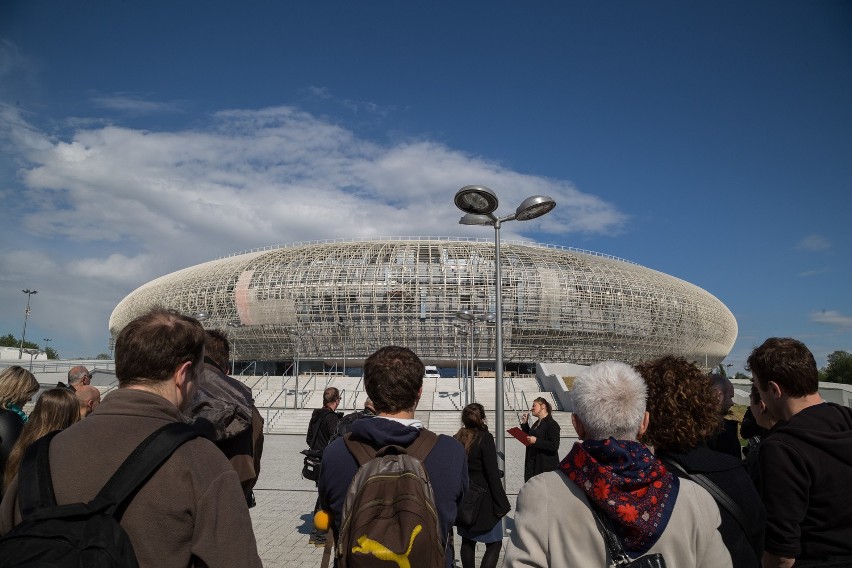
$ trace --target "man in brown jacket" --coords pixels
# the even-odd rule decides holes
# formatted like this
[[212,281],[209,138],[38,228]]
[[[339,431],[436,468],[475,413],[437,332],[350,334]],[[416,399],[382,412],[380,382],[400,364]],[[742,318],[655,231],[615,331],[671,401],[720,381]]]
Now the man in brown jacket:
[[[131,321],[121,332],[116,342],[116,373],[120,388],[106,396],[96,412],[56,436],[50,446],[50,465],[57,504],[86,502],[92,499],[135,447],[154,431],[167,423],[181,421],[180,408],[192,397],[197,373],[202,365],[204,350],[204,331],[197,320],[159,309]],[[236,473],[220,450],[207,439],[196,438],[180,446],[139,491],[128,506],[120,521],[131,540],[141,568],[185,568],[190,566],[227,567],[261,567],[246,501]],[[0,505],[0,534],[7,532],[21,520],[17,505],[17,479],[13,479]]]

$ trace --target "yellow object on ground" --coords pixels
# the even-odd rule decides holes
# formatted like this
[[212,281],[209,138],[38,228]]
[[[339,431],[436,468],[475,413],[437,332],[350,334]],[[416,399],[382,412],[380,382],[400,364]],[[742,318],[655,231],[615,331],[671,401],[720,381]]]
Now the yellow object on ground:
[[327,531],[329,527],[330,515],[323,510],[319,510],[314,516],[313,522],[315,528],[319,531]]

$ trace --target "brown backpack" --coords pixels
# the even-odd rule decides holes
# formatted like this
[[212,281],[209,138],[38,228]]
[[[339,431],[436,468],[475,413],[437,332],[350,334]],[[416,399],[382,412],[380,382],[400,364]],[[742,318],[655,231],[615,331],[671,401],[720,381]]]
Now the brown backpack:
[[387,568],[395,563],[399,568],[422,567],[442,568],[445,564],[445,550],[442,541],[433,490],[423,463],[429,453],[437,442],[438,436],[430,431],[422,429],[417,439],[408,448],[392,445],[376,449],[365,443],[352,439],[351,432],[344,436],[345,444],[360,466],[348,489],[344,504],[340,532],[337,542],[338,567],[345,568],[375,567]]

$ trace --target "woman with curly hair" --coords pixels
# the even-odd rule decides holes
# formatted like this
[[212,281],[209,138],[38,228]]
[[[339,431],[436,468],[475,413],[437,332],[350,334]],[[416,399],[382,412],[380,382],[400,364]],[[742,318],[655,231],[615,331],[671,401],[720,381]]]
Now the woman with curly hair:
[[502,545],[502,525],[501,518],[507,514],[511,507],[500,479],[495,442],[485,423],[485,412],[482,404],[472,403],[463,408],[461,419],[463,426],[454,437],[462,444],[466,452],[470,485],[470,491],[480,488],[485,490],[480,500],[478,515],[471,526],[458,526],[458,533],[462,537],[461,558],[463,568],[474,568],[476,542],[484,543],[486,547],[481,563],[481,568],[492,568],[496,567]]
[[39,391],[39,384],[32,373],[22,367],[15,365],[0,372],[0,475],[5,471],[6,465],[13,447],[28,419],[22,407]]
[[8,487],[12,480],[18,473],[25,451],[38,439],[53,431],[62,430],[80,420],[80,409],[78,400],[73,391],[62,386],[44,391],[39,397],[29,418],[14,446],[7,461],[3,479],[3,488]]
[[734,567],[759,567],[763,549],[765,513],[760,497],[740,460],[730,455],[710,450],[706,442],[720,429],[718,397],[710,378],[695,365],[679,357],[667,356],[636,366],[648,387],[647,409],[650,415],[649,425],[643,440],[654,449],[655,454],[677,477],[688,478],[694,475],[704,476],[721,489],[746,514],[745,527],[723,506],[719,506],[722,521],[719,530],[730,553]]

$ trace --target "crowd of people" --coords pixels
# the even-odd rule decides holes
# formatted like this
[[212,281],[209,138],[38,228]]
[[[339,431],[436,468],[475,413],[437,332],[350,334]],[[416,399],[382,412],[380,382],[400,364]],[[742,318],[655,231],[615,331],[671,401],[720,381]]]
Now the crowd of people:
[[[818,392],[818,375],[813,355],[801,341],[773,337],[754,349],[747,362],[753,376],[748,413],[741,426],[729,416],[734,388],[726,377],[708,374],[680,357],[666,356],[634,366],[610,360],[590,366],[576,377],[571,389],[572,423],[579,439],[560,461],[560,428],[549,401],[539,397],[519,420],[525,443],[524,479],[511,524],[503,520],[512,509],[483,405],[472,402],[461,411],[460,428],[454,436],[434,435],[415,416],[423,385],[424,364],[412,350],[396,346],[382,347],[365,360],[363,385],[368,396],[363,410],[344,416],[337,411],[341,394],[333,387],[324,392],[322,408],[314,411],[306,438],[308,454],[318,456],[316,516],[318,520],[309,541],[327,550],[322,563],[348,566],[368,558],[401,566],[455,566],[453,539],[460,538],[461,567],[474,568],[477,543],[485,545],[480,567],[497,567],[507,523],[511,526],[503,564],[508,567],[611,566],[617,561],[643,559],[651,565],[703,567],[852,566],[852,496],[845,489],[852,472],[852,409],[823,401]],[[41,388],[33,375],[17,365],[0,371],[0,463],[2,474],[0,535],[14,534],[34,513],[20,501],[35,493],[25,472],[46,455],[56,504],[89,503],[166,425],[191,424],[192,429],[116,514],[140,566],[260,566],[249,510],[261,464],[263,421],[246,386],[228,376],[228,342],[224,333],[204,330],[196,319],[158,308],[128,323],[116,340],[116,376],[120,387],[102,400],[85,366],[70,369],[67,383],[41,392],[29,416],[22,408]],[[749,440],[743,453],[739,436]]]

